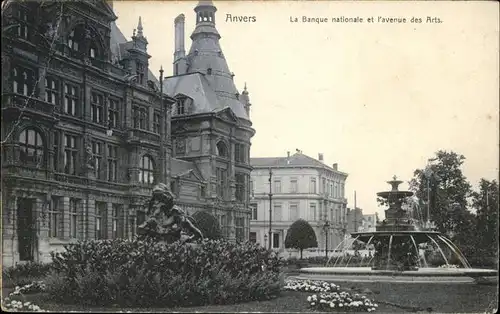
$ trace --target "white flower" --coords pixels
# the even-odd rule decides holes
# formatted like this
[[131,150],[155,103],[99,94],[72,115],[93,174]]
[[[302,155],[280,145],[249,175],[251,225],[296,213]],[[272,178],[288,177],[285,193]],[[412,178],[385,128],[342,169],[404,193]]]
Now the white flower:
[[308,296],[307,299],[308,302],[311,302],[311,296]]
[[311,306],[314,306],[315,304],[315,302],[313,302],[312,301]]
[[32,303],[29,302],[26,302],[25,301],[24,306],[28,306]]
[[341,303],[339,303],[339,307],[343,307],[343,304]]
[[371,310],[374,311],[375,311],[375,307],[372,307]]
[[36,311],[40,310],[40,307],[36,305],[34,305],[33,308],[34,311]]
[[372,306],[377,307],[378,307],[378,304],[375,304]]
[[371,312],[371,308],[368,308],[367,311],[370,312]]

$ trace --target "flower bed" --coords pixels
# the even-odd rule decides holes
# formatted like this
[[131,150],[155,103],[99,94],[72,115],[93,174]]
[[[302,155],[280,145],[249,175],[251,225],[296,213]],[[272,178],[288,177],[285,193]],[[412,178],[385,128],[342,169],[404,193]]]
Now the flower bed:
[[47,312],[39,307],[39,306],[28,301],[26,301],[25,296],[27,294],[37,293],[45,291],[46,287],[44,283],[40,281],[38,281],[21,287],[17,286],[15,287],[14,291],[9,294],[9,296],[2,300],[2,307],[12,312]]
[[171,244],[165,244],[146,241],[116,239],[101,241],[86,241],[67,246],[65,252],[53,254],[54,274],[47,279],[48,291],[53,299],[62,302],[87,305],[116,305],[129,307],[174,306],[192,306],[210,304],[226,304],[243,302],[253,300],[265,300],[275,297],[280,291],[279,279],[283,261],[273,252],[253,243],[237,244],[222,240],[206,240],[197,245],[185,245],[178,242]]
[[316,310],[323,311],[343,311],[341,312],[351,311],[358,312],[363,311],[370,312],[375,311],[378,306],[376,303],[365,296],[357,293],[352,293],[345,291],[341,291],[341,287],[335,284],[322,281],[300,280],[288,280],[285,284],[284,289],[292,291],[317,292],[317,294],[310,295],[307,297],[307,301],[310,307]]

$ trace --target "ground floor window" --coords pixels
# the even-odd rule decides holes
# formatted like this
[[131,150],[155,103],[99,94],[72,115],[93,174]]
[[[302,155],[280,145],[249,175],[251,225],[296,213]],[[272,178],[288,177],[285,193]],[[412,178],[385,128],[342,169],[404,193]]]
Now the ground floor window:
[[77,199],[71,198],[70,200],[69,217],[70,227],[69,234],[70,238],[77,238],[78,234],[77,232],[78,228],[78,206],[79,202]]
[[249,242],[254,243],[258,242],[257,241],[257,233],[255,232],[250,232],[249,238]]
[[280,233],[273,233],[273,248],[280,248]]
[[60,198],[54,196],[51,200],[50,206],[48,211],[49,233],[49,237],[51,238],[55,238],[60,236],[60,221],[62,214]]

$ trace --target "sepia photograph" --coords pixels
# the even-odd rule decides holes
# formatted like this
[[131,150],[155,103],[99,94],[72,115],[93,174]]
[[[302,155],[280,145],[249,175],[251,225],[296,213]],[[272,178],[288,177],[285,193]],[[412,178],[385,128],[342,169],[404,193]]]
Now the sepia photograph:
[[171,312],[261,312],[496,313],[498,309],[499,211],[500,4],[496,1],[226,0],[5,0],[1,2],[2,37],[1,174],[1,309],[7,312],[108,312],[112,313]]

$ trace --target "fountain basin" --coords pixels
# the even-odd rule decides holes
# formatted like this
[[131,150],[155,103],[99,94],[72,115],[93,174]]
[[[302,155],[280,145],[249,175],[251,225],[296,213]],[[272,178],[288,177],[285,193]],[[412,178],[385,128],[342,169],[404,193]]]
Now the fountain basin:
[[299,275],[295,279],[301,279],[320,280],[338,282],[383,282],[406,283],[475,283],[487,281],[488,282],[498,282],[498,270],[471,268],[420,268],[417,270],[401,271],[379,270],[374,270],[369,267],[310,267],[299,269]]

